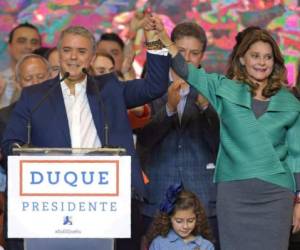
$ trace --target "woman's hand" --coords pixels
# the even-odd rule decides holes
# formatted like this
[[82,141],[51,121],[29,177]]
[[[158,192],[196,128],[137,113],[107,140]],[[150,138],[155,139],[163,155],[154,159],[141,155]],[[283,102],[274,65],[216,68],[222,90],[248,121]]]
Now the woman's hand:
[[300,203],[296,203],[294,207],[293,216],[293,233],[295,233],[299,231],[300,231]]
[[156,24],[154,19],[153,19],[151,14],[146,14],[144,19],[143,22],[143,26],[145,34],[145,35],[147,42],[149,42],[158,41],[159,39],[156,29]]

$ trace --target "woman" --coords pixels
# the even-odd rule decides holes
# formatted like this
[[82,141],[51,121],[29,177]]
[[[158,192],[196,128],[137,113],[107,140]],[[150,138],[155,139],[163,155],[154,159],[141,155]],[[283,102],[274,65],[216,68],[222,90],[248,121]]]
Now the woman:
[[98,52],[93,59],[93,60],[91,64],[91,70],[93,75],[101,75],[111,73],[115,71],[115,63],[114,59],[110,54],[103,52]]
[[283,58],[275,41],[267,31],[259,29],[246,33],[238,46],[229,66],[233,71],[232,79],[216,74],[208,74],[202,69],[197,69],[191,65],[187,66],[178,53],[176,46],[172,43],[164,29],[160,20],[156,16],[148,19],[147,25],[157,32],[161,41],[168,49],[173,58],[172,64],[176,72],[184,78],[208,99],[219,115],[220,119],[221,140],[215,174],[215,180],[218,184],[217,210],[221,245],[221,250],[244,250],[261,249],[284,250],[288,249],[289,234],[294,208],[294,231],[299,231],[300,203],[294,204],[294,191],[300,188],[300,182],[295,186],[294,173],[299,180],[300,164],[300,145],[298,141],[300,133],[300,105],[298,101],[284,86],[286,82],[286,71]]

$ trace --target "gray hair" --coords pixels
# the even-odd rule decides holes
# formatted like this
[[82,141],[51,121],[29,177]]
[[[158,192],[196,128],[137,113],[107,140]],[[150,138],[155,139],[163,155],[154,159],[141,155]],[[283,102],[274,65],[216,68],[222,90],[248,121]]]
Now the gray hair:
[[23,56],[18,60],[18,61],[16,65],[16,78],[17,82],[20,82],[21,78],[21,67],[24,62],[29,59],[33,58],[41,60],[46,66],[47,68],[47,72],[50,74],[51,67],[48,61],[43,57],[39,55],[35,54],[27,54]]
[[86,38],[89,39],[92,45],[92,53],[94,54],[96,51],[96,42],[95,38],[91,32],[87,29],[85,27],[79,26],[71,26],[61,32],[57,46],[57,47],[60,51],[61,47],[61,44],[63,39],[65,35],[70,34],[78,35]]

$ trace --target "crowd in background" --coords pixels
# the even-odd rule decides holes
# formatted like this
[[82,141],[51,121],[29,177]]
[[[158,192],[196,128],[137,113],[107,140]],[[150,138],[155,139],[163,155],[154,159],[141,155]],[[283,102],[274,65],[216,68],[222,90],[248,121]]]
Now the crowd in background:
[[[208,76],[203,73],[199,77],[196,72],[203,72],[201,65],[207,45],[207,38],[204,30],[198,24],[190,22],[179,23],[173,30],[170,39],[159,37],[160,44],[155,41],[146,42],[145,46],[148,51],[168,49],[173,58],[170,63],[172,67],[169,73],[168,90],[160,97],[150,102],[134,107],[128,107],[127,113],[142,171],[145,193],[136,198],[137,203],[132,206],[133,223],[131,244],[122,239],[116,244],[118,249],[169,249],[163,239],[170,236],[170,242],[176,241],[178,237],[187,240],[182,243],[187,244],[192,241],[191,247],[199,246],[203,249],[217,249],[234,250],[228,242],[236,232],[229,232],[227,225],[232,224],[235,230],[241,219],[216,208],[217,196],[222,192],[222,206],[237,211],[245,207],[232,206],[232,199],[242,199],[244,195],[237,192],[238,187],[245,190],[257,188],[257,195],[241,202],[251,203],[251,199],[259,199],[260,190],[282,194],[282,196],[275,196],[271,199],[289,196],[290,208],[282,207],[286,212],[292,209],[294,198],[288,189],[290,184],[282,184],[287,180],[276,179],[272,176],[259,176],[263,181],[257,179],[255,174],[240,172],[239,176],[231,176],[229,171],[214,178],[223,185],[218,187],[213,180],[218,157],[224,157],[218,163],[222,160],[229,164],[235,165],[241,159],[227,157],[235,146],[234,154],[239,154],[250,160],[244,155],[252,153],[234,143],[241,143],[236,134],[224,138],[224,133],[228,128],[221,126],[223,137],[220,139],[220,119],[222,124],[226,124],[227,117],[222,113],[229,103],[236,103],[240,106],[246,105],[244,100],[231,99],[231,89],[219,88],[220,76]],[[58,45],[52,48],[43,47],[41,37],[37,28],[28,22],[15,27],[10,33],[8,43],[8,52],[11,58],[10,66],[0,73],[0,135],[1,141],[7,125],[24,88],[61,77],[61,49]],[[155,31],[161,35],[164,31],[161,22],[150,17],[142,18],[140,16],[132,20],[129,41],[123,41],[116,33],[104,33],[96,43],[96,50],[86,73],[89,77],[107,74],[115,74],[121,84],[128,84],[137,77],[133,65],[135,51],[133,44],[137,31],[143,29],[148,32]],[[226,78],[240,81],[248,81],[246,76],[248,61],[241,61],[241,70],[236,69],[239,60],[245,56],[252,45],[261,42],[270,44],[274,41],[260,27],[250,27],[236,37],[236,45],[229,59]],[[276,94],[285,82],[282,62],[278,69],[283,71],[274,78],[278,82],[265,92],[261,92],[259,97],[267,96],[266,101]],[[2,199],[1,210],[3,214],[6,209],[6,172],[2,167],[0,179]],[[9,241],[5,237],[5,230],[2,226],[3,235],[1,243],[7,249],[22,249],[23,240],[13,240],[14,247],[10,247]],[[268,110],[263,106],[264,102],[258,102],[253,109],[257,120]],[[179,216],[191,218],[186,230],[186,235],[178,233],[181,223]],[[164,195],[173,186],[180,183],[172,197],[175,201],[171,202]],[[289,91],[299,98],[300,73],[298,73],[297,83]],[[213,81],[214,90],[200,88],[201,81]],[[172,64],[181,63],[182,69],[189,63],[189,71],[186,76]],[[297,104],[293,103],[283,111],[299,114]],[[258,38],[251,44],[245,45],[245,40],[257,33]],[[282,60],[275,45],[270,50],[275,56],[275,60]],[[249,84],[248,92],[253,94],[259,87]],[[221,219],[222,228],[218,227],[218,213],[222,214]],[[292,214],[287,214],[286,219],[289,228]],[[191,234],[200,235],[204,238],[189,238]],[[142,78],[148,74],[148,70],[145,66]],[[281,187],[277,189],[272,189],[271,183]],[[223,146],[231,142],[229,151]],[[241,53],[240,44],[247,48]],[[275,144],[284,143],[276,138]],[[248,178],[249,183],[238,181]],[[177,53],[183,57],[176,61]],[[224,96],[224,104],[218,99]],[[232,186],[225,186],[225,184],[231,181]],[[282,234],[289,236],[290,230]],[[271,232],[270,239],[277,233]],[[260,71],[267,71],[263,65]],[[163,220],[169,221],[163,227]],[[181,249],[179,242],[175,249]],[[251,125],[252,120],[244,120]],[[178,52],[173,54],[174,46]],[[262,56],[253,54],[252,58]],[[230,79],[228,86],[233,85]],[[233,86],[233,91],[239,91]],[[159,248],[160,244],[166,248]],[[242,128],[236,127],[237,131]],[[220,140],[222,146],[220,151]],[[233,113],[237,111],[233,108]],[[245,147],[250,145],[245,143]]]

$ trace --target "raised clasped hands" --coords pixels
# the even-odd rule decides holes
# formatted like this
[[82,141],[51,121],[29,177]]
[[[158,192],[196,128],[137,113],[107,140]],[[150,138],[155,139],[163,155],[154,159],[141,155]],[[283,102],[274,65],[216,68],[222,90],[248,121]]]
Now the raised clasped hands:
[[162,41],[164,45],[164,42],[165,40],[170,41],[169,37],[166,31],[163,23],[159,16],[155,14],[150,13],[146,15],[144,19],[144,28],[145,32],[153,32],[150,34],[153,34],[153,40],[151,41],[154,41],[154,39],[158,40],[158,39]]

